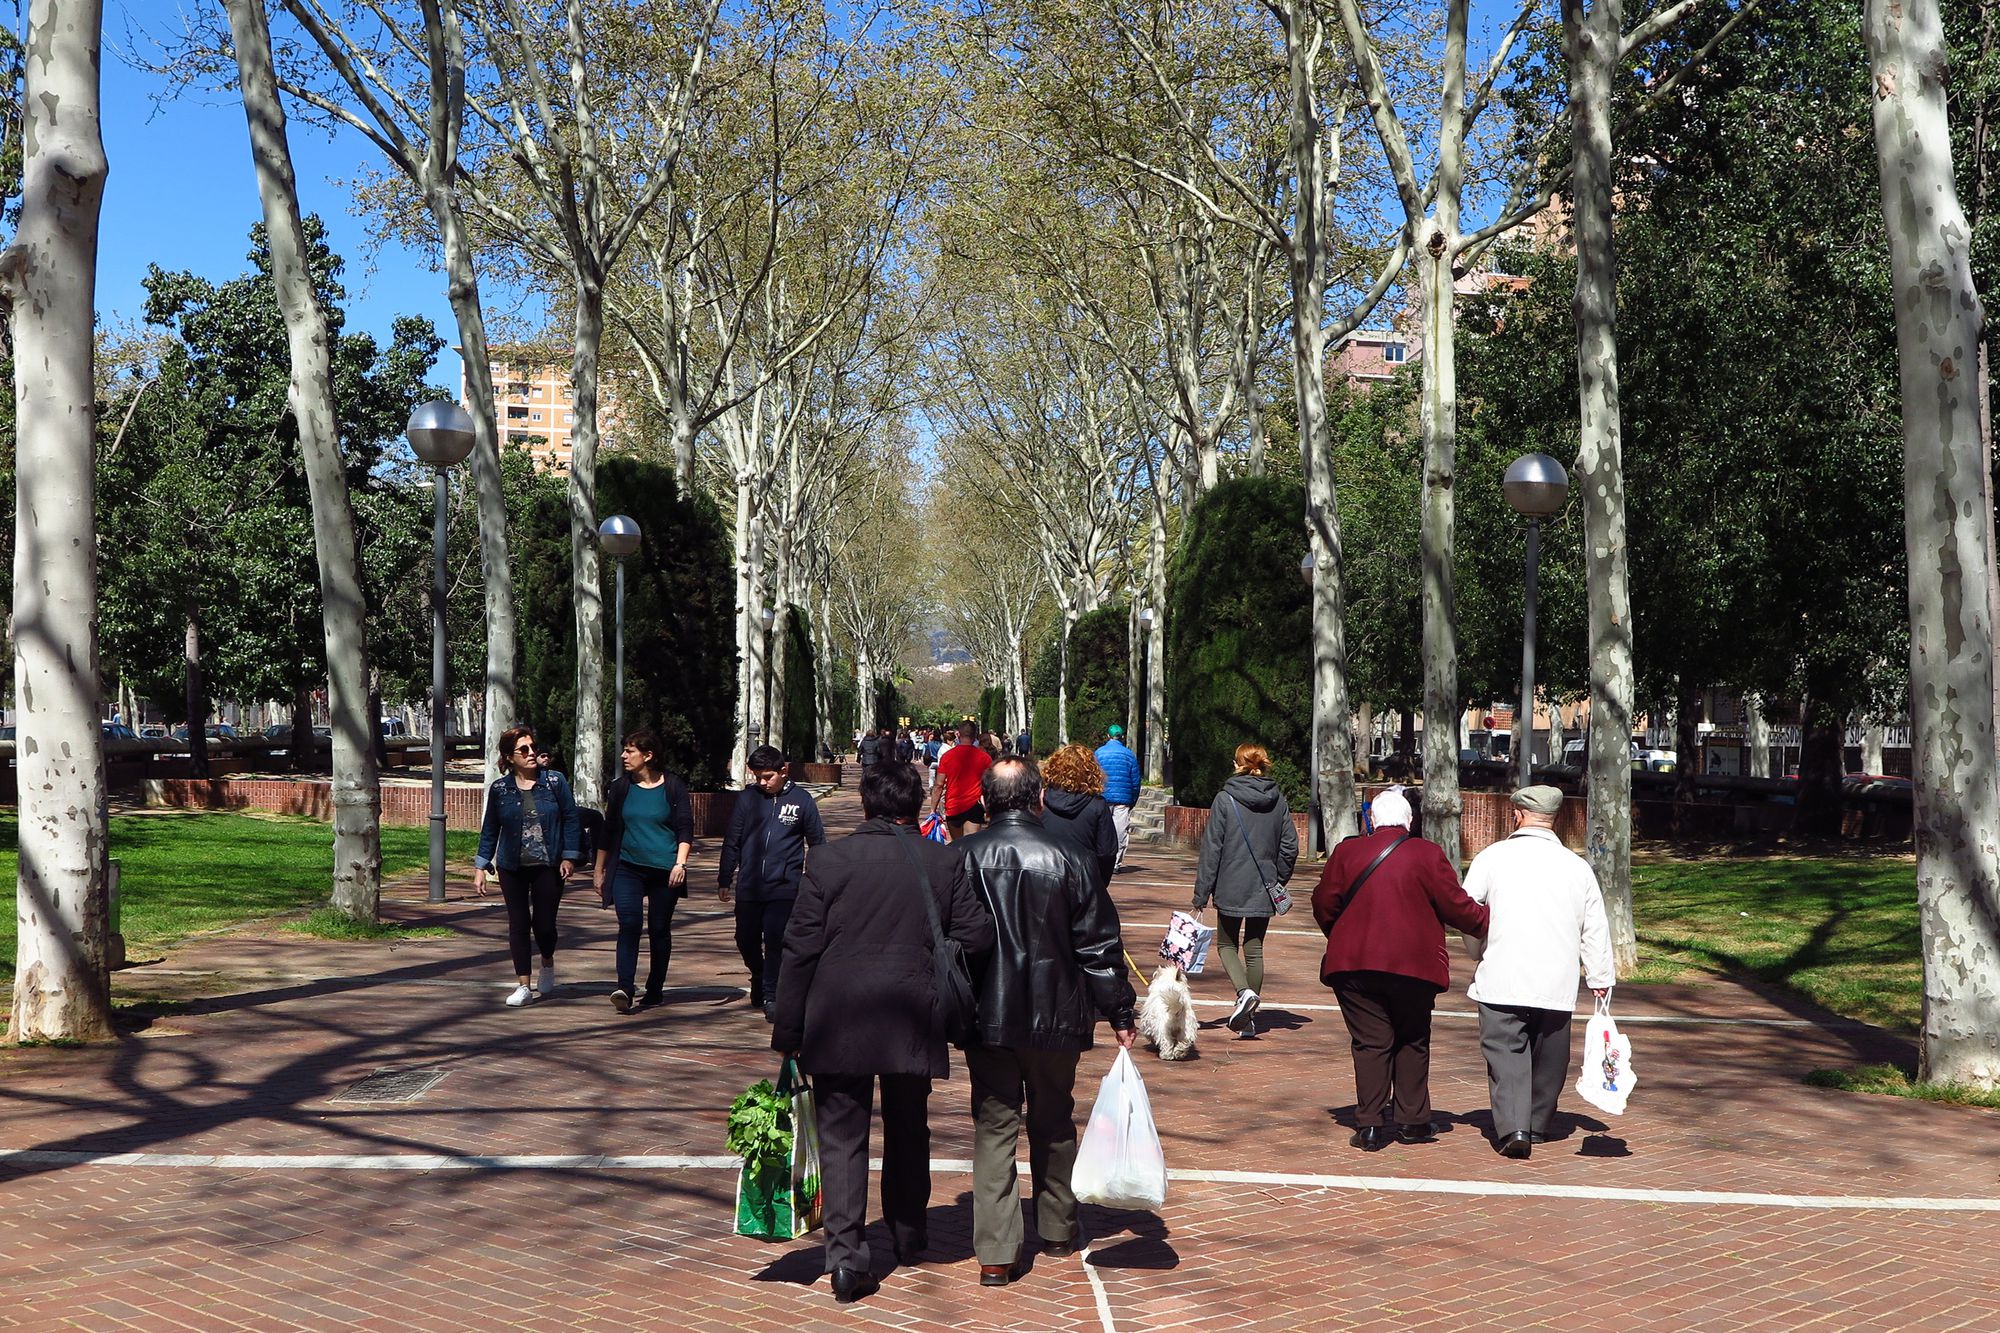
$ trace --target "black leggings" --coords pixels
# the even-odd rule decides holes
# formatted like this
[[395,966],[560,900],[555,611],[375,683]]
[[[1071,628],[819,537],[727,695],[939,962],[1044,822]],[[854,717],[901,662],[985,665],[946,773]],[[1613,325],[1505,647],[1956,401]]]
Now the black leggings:
[[498,876],[509,919],[509,943],[516,976],[531,976],[530,930],[543,962],[551,965],[557,944],[557,913],[563,890],[563,879],[555,866],[524,866],[517,870],[498,869]]

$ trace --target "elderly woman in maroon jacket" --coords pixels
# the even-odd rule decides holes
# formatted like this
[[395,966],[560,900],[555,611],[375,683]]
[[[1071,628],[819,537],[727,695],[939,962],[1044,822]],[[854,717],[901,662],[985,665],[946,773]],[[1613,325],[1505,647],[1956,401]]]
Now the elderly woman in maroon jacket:
[[[1400,788],[1379,794],[1371,805],[1375,831],[1341,841],[1331,855],[1313,897],[1314,917],[1329,938],[1321,971],[1323,982],[1333,988],[1351,1036],[1357,1099],[1357,1130],[1349,1142],[1364,1151],[1378,1151],[1395,1138],[1410,1144],[1434,1141],[1428,1080],[1430,1027],[1434,1000],[1450,985],[1444,926],[1483,938],[1488,928],[1488,910],[1464,894],[1457,875],[1438,845],[1411,835],[1412,811]],[[1393,1088],[1394,1126],[1386,1119]]]

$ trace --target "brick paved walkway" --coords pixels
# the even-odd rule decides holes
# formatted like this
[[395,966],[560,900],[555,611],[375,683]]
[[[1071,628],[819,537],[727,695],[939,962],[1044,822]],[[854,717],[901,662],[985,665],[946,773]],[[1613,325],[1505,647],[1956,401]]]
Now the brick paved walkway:
[[[1363,1155],[1345,1146],[1353,1093],[1343,1025],[1316,976],[1317,936],[1303,910],[1282,921],[1270,942],[1266,1033],[1244,1041],[1220,1028],[1226,979],[1196,978],[1208,1022],[1197,1061],[1141,1060],[1175,1180],[1160,1217],[1084,1209],[1088,1259],[1042,1260],[1013,1288],[979,1289],[972,1279],[964,1078],[939,1086],[933,1105],[932,1263],[888,1276],[881,1294],[853,1308],[831,1303],[815,1238],[775,1247],[728,1235],[733,1173],[694,1161],[720,1155],[728,1100],[774,1066],[764,1022],[744,1005],[727,914],[713,898],[713,845],[680,912],[669,1005],[625,1018],[608,1007],[612,921],[584,888],[563,909],[565,995],[525,1010],[505,1010],[504,916],[494,900],[423,906],[420,889],[401,894],[385,914],[451,926],[449,940],[346,946],[258,929],[198,941],[118,979],[124,995],[214,992],[108,1049],[19,1051],[0,1057],[0,1148],[47,1154],[1,1162],[0,1327],[352,1327],[1088,1329],[2000,1327],[2000,1133],[1994,1113],[1811,1090],[1798,1081],[1810,1067],[1902,1055],[1902,1041],[1733,984],[1631,989],[1619,1001],[1635,1038],[1643,1084],[1627,1117],[1601,1121],[1566,1095],[1559,1138],[1522,1164],[1496,1158],[1486,1140],[1485,1086],[1461,959],[1435,1025],[1433,1095],[1445,1133],[1436,1145]],[[1145,848],[1115,885],[1133,954],[1147,966],[1167,911],[1185,901],[1192,868],[1185,854]],[[335,1094],[379,1068],[444,1070],[442,1081],[412,1104],[344,1103]],[[352,1154],[447,1159],[397,1171],[339,1160]],[[567,1163],[466,1168],[466,1156],[564,1157]],[[1109,1055],[1087,1056],[1079,1092],[1086,1106]],[[852,795],[827,802],[830,825],[857,817]]]

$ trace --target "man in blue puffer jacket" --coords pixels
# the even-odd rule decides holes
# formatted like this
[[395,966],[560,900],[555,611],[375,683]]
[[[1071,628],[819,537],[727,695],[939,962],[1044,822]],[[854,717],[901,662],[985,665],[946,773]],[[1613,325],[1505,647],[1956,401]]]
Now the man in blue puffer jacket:
[[1107,741],[1093,753],[1105,776],[1103,798],[1110,807],[1117,836],[1118,859],[1115,871],[1121,873],[1126,870],[1125,857],[1128,845],[1131,810],[1137,799],[1141,785],[1141,770],[1135,754],[1122,740],[1124,729],[1115,723],[1107,728]]

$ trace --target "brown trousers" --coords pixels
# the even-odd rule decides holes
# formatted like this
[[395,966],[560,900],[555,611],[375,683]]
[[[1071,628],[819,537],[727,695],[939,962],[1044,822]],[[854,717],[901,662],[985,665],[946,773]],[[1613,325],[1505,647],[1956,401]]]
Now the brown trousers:
[[1331,982],[1351,1037],[1357,1102],[1356,1123],[1362,1127],[1383,1125],[1393,1091],[1395,1124],[1428,1125],[1432,1111],[1428,1083],[1431,1016],[1438,988],[1420,979],[1378,972],[1347,972],[1334,974]]

